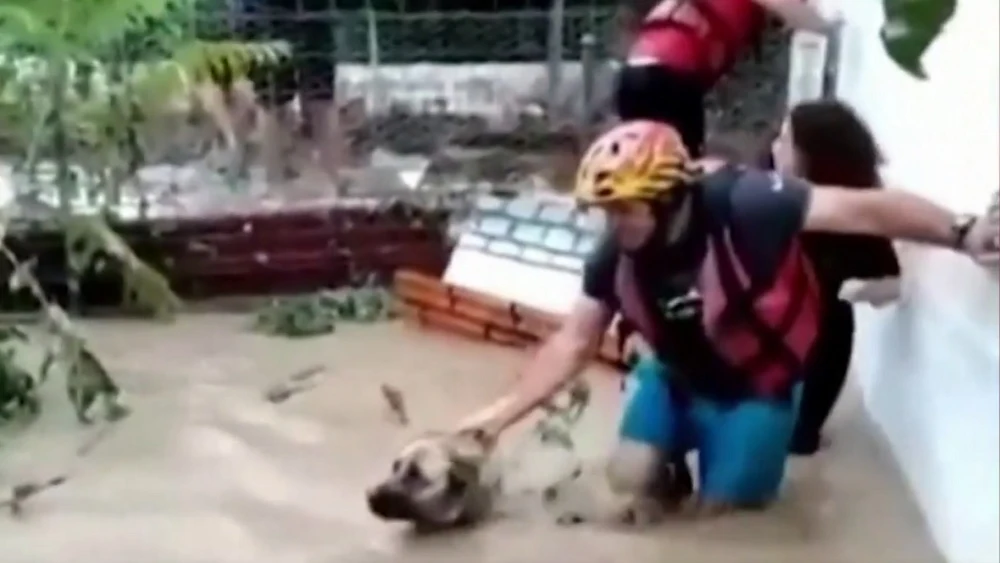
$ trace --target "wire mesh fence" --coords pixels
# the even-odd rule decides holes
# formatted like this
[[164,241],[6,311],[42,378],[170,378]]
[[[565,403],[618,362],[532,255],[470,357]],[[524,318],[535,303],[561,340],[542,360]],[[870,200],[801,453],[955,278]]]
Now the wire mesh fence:
[[[110,43],[99,68],[87,68],[77,74],[92,83],[115,75],[119,67],[151,64],[170,54],[172,45],[193,40],[251,42],[283,40],[292,47],[291,57],[280,64],[254,64],[246,77],[222,69],[193,81],[190,96],[171,107],[157,123],[145,115],[145,164],[211,161],[209,169],[235,168],[242,179],[262,163],[262,147],[274,139],[261,132],[261,110],[275,106],[277,101],[299,102],[326,97],[335,101],[348,142],[345,163],[351,169],[409,171],[375,176],[370,183],[391,184],[403,190],[422,180],[440,185],[528,186],[540,180],[560,189],[570,184],[580,147],[611,112],[612,89],[617,68],[613,46],[618,44],[618,8],[561,0],[509,6],[495,0],[475,10],[437,0],[392,4],[377,0],[331,9],[329,0],[203,0],[195,10],[184,0],[165,17],[141,22],[123,40]],[[716,90],[709,112],[709,132],[738,130],[759,133],[772,126],[781,110],[787,59],[784,35],[772,32]],[[303,167],[317,164],[317,125],[301,103],[289,103],[297,112],[285,153],[290,177]],[[239,151],[215,150],[227,144],[240,144]]]
[[[339,65],[339,89],[348,89],[347,97],[358,94],[359,73],[402,84],[383,87],[401,91],[382,95],[398,102],[403,98],[415,99],[414,106],[466,113],[482,113],[485,104],[499,103],[484,85],[482,75],[497,74],[498,65],[523,65],[508,67],[502,82],[510,82],[515,74],[521,74],[521,85],[507,88],[528,89],[541,78],[548,80],[557,75],[561,78],[563,67],[577,66],[588,60],[595,62],[606,58],[609,38],[613,34],[614,8],[523,9],[503,11],[410,12],[367,10],[309,10],[307,5],[293,8],[271,6],[276,0],[247,0],[239,9],[205,9],[189,15],[191,32],[202,38],[242,38],[252,40],[289,40],[295,52],[293,57],[306,66],[310,60]],[[401,67],[474,64],[491,66],[477,72],[466,66],[464,73],[453,69],[438,73],[437,80],[401,71]],[[369,104],[378,102],[376,93],[367,91]],[[447,87],[457,82],[467,82],[466,86]],[[427,93],[436,89],[437,95]]]
[[561,25],[564,30],[561,49],[566,59],[579,59],[581,51],[580,38],[586,33],[606,34],[610,32],[617,10],[613,7],[567,7],[557,21],[553,20],[553,8],[525,8],[502,10],[410,11],[367,9],[350,10],[310,9],[309,0],[299,6],[286,2],[278,7],[273,0],[243,0],[242,5],[219,8],[215,3],[183,16],[192,32],[204,38],[227,38],[240,34],[271,31],[279,33],[290,26],[319,23],[335,40],[337,52],[328,54],[343,63],[370,63],[374,57],[388,64],[423,62],[453,63],[482,62],[537,62],[547,60],[550,52],[550,37],[553,25]]
[[[608,48],[614,35],[616,7],[548,4],[510,9],[448,10],[441,5],[391,7],[368,5],[361,9],[334,9],[312,0],[277,5],[274,0],[246,0],[240,5],[221,8],[215,4],[188,15],[191,32],[205,39],[287,40],[294,50],[289,64],[297,69],[300,99],[322,96],[333,81],[344,127],[348,133],[353,164],[378,167],[386,155],[416,155],[428,159],[431,172],[446,169],[456,174],[497,181],[539,167],[540,160],[569,163],[588,124],[598,120],[607,106],[613,69]],[[259,96],[269,87],[273,99],[275,79],[264,80],[259,72],[251,73]],[[309,74],[320,76],[320,84],[310,80]]]
[[[298,57],[325,58],[338,64],[337,89],[343,99],[362,98],[369,113],[406,112],[422,114],[477,116],[490,121],[489,127],[502,129],[523,125],[525,113],[546,112],[550,124],[586,126],[607,113],[616,63],[612,46],[617,43],[619,8],[560,1],[527,8],[501,7],[498,0],[477,11],[452,9],[441,2],[418,6],[401,1],[390,10],[367,1],[364,9],[331,10],[314,4],[319,0],[298,0],[299,6],[276,11],[262,6],[277,0],[246,0],[240,9],[200,11],[193,26],[201,37],[273,38],[298,28],[311,33],[322,28],[331,48],[322,53],[308,53],[308,42],[299,37]],[[747,129],[756,132],[770,127],[782,102],[787,64],[786,35],[775,26],[715,93],[710,110],[710,129]]]

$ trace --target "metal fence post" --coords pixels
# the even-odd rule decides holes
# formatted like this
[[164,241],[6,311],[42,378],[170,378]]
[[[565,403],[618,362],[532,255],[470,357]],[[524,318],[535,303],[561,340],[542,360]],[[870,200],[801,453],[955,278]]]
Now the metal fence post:
[[840,62],[840,58],[842,46],[842,27],[839,27],[826,35],[826,57],[824,63],[824,72],[822,90],[822,97],[828,99],[836,97],[836,93]]
[[384,90],[381,68],[381,58],[379,35],[379,12],[377,12],[372,0],[367,0],[365,4],[365,11],[368,59],[368,88],[365,94],[365,102],[369,111],[381,111],[385,103],[386,94]]
[[565,0],[554,0],[549,13],[548,40],[547,50],[548,96],[547,100],[548,104],[547,113],[550,120],[557,119],[555,115],[559,99],[559,90],[562,78],[563,40],[565,13]]
[[595,86],[597,55],[597,39],[593,33],[585,33],[581,38],[581,68],[582,90],[582,125],[585,135],[589,136],[591,130],[594,124],[595,102]]

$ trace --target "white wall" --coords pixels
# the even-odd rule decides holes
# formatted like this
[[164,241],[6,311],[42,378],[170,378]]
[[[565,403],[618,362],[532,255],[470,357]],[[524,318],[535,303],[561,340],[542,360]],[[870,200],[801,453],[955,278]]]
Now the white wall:
[[[959,256],[943,251],[909,247],[902,249],[905,274],[905,302],[885,311],[861,310],[856,366],[868,409],[884,431],[944,554],[953,563],[1000,563],[1000,343],[1000,293],[996,277]],[[884,54],[877,32],[883,18],[879,0],[840,1],[847,23],[842,48],[838,93],[866,116],[887,155],[886,180],[892,184],[917,192],[959,212],[980,212],[1000,183],[1000,36],[996,0],[959,0],[957,15],[924,60],[931,80],[920,83],[896,68]]]

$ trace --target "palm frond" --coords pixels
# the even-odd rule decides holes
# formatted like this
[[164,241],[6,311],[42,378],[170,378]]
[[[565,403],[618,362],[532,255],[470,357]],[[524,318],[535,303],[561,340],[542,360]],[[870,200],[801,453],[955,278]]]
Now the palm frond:
[[187,95],[194,84],[208,79],[213,71],[225,70],[237,77],[245,76],[254,65],[275,63],[289,54],[289,47],[283,42],[248,43],[231,41],[208,42],[204,41],[192,41],[181,46],[167,60],[147,65],[137,65],[130,76],[119,85],[119,89],[129,91],[131,96],[142,110],[152,113],[158,108],[181,95]]
[[212,72],[225,69],[234,77],[245,76],[254,65],[274,63],[289,54],[289,47],[283,42],[246,43],[231,41],[191,41],[178,47],[171,57],[160,61],[130,65],[118,80],[104,84],[71,110],[72,118],[67,120],[67,126],[72,128],[72,136],[82,146],[106,146],[112,138],[121,135],[122,128],[140,124],[123,121],[123,115],[133,114],[136,119],[163,114],[179,100],[188,98],[197,84],[208,79]]

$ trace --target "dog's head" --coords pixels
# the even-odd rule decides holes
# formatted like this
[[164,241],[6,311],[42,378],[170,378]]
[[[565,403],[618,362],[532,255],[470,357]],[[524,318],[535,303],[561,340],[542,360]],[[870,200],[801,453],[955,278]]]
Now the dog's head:
[[489,453],[483,440],[473,434],[430,434],[409,443],[393,461],[389,476],[367,492],[367,498],[370,510],[382,519],[407,521],[423,527],[443,528],[464,524],[481,518],[488,509],[489,487],[482,479],[482,470]]

